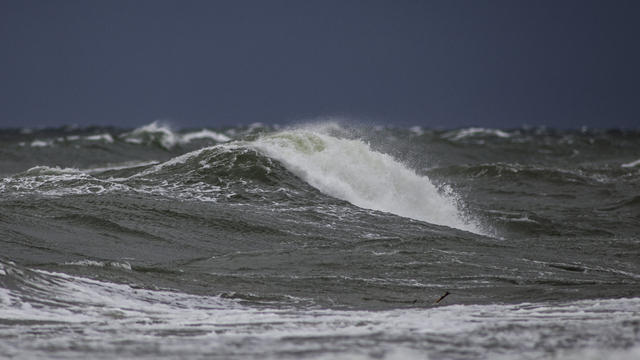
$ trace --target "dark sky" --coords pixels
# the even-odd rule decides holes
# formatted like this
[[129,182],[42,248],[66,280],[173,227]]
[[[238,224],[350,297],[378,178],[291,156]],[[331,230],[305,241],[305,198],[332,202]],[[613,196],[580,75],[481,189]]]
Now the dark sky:
[[242,0],[216,1],[123,1],[1,0],[0,5],[0,127],[86,125],[138,126],[165,118],[178,128],[258,123],[281,124],[332,116],[399,126],[452,127],[475,126],[508,128],[526,125],[571,128],[582,126],[640,128],[640,0],[607,0],[404,1]]

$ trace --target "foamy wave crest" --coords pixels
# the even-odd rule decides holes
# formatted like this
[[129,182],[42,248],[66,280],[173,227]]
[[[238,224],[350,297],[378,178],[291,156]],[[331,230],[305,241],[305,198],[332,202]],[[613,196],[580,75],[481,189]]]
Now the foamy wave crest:
[[211,130],[204,129],[198,132],[189,133],[182,135],[183,141],[188,142],[195,139],[209,139],[214,140],[218,142],[226,142],[232,140],[228,136],[211,131]]
[[173,131],[168,124],[164,124],[159,121],[154,121],[153,123],[140,127],[130,132],[122,134],[120,138],[126,142],[135,144],[146,145],[157,145],[166,149],[171,149],[178,145],[185,144],[196,139],[210,139],[219,142],[225,142],[231,140],[228,136],[205,129],[197,132],[182,134]]
[[494,136],[502,138],[508,138],[513,135],[497,129],[488,129],[476,127],[472,127],[470,128],[465,128],[451,131],[446,133],[441,136],[443,137],[455,141],[467,138],[490,136]]
[[128,270],[132,269],[130,264],[127,262],[108,261],[104,262],[103,261],[87,260],[80,261],[70,262],[66,262],[63,264],[69,266],[92,267],[103,267],[120,268]]
[[640,166],[640,159],[629,163],[627,163],[620,165],[624,168],[631,167],[635,167]]
[[154,121],[153,123],[140,127],[128,133],[123,134],[120,136],[124,141],[135,144],[147,145],[156,144],[166,149],[170,149],[179,144],[184,142],[178,134],[171,130],[169,126],[165,124],[162,124],[158,121]]
[[481,234],[479,227],[461,215],[456,197],[452,192],[439,189],[425,176],[420,176],[403,164],[390,156],[373,150],[363,141],[339,138],[328,135],[325,130],[305,128],[264,135],[247,145],[270,157],[279,161],[290,171],[324,193],[334,197],[348,201],[357,206],[391,213],[405,217],[460,229]]

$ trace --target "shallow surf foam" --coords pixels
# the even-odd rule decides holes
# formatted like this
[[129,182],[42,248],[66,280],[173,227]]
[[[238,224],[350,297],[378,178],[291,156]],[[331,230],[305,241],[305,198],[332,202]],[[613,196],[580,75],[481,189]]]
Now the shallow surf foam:
[[335,137],[330,135],[322,128],[303,128],[264,135],[248,144],[248,146],[282,163],[288,170],[325,194],[347,201],[359,207],[382,211],[418,220],[482,234],[479,226],[463,216],[459,208],[459,201],[454,193],[447,187],[437,187],[425,176],[421,176],[391,156],[372,150],[369,144],[359,140]]
[[0,261],[0,286],[0,298],[0,349],[11,358],[111,358],[115,353],[120,358],[191,358],[214,353],[223,358],[254,358],[258,355],[268,359],[287,358],[332,358],[337,355],[347,358],[379,359],[414,358],[479,358],[499,359],[600,358],[632,359],[640,353],[635,341],[639,314],[640,299],[588,300],[566,303],[539,303],[471,305],[419,305],[413,308],[382,311],[336,310],[316,308],[248,306],[241,301],[214,296],[200,296],[165,290],[150,290],[46,271],[33,271]]

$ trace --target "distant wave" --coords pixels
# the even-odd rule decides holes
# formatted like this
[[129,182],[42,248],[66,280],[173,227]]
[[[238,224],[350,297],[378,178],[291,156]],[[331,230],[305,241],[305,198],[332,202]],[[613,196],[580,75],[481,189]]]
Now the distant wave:
[[170,149],[177,145],[188,143],[195,139],[210,139],[219,142],[231,141],[231,138],[223,134],[204,129],[200,131],[191,133],[181,134],[174,131],[167,125],[162,125],[158,120],[150,124],[140,127],[130,132],[122,134],[120,138],[127,142],[135,144],[156,144],[166,149]]

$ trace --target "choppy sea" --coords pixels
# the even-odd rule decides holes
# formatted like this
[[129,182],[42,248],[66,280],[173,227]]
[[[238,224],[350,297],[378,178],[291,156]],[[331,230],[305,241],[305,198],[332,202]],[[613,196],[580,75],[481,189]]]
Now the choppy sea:
[[312,123],[280,128],[262,125],[174,130],[156,122],[136,129],[105,127],[38,129],[0,129],[0,358],[15,359],[635,359],[640,358],[640,130],[519,128],[515,129],[466,128],[453,130],[379,127],[332,122]]

